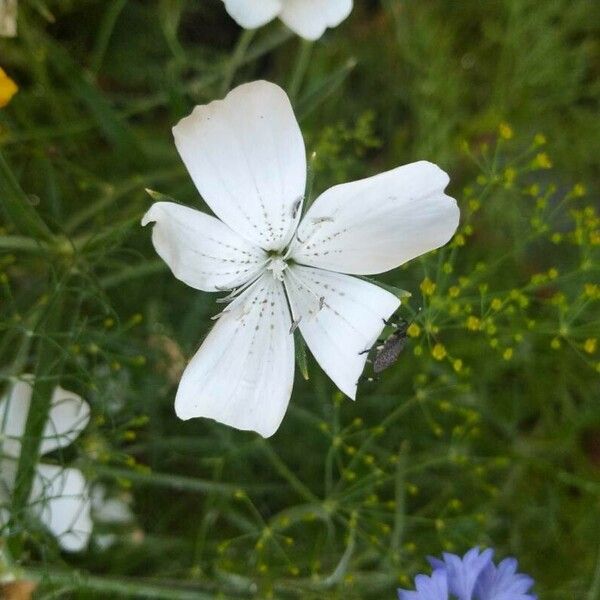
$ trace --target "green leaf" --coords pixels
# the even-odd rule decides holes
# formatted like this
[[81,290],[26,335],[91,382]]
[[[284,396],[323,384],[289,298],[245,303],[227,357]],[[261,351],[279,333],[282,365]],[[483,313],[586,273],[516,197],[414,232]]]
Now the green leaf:
[[302,375],[305,380],[309,380],[308,366],[307,362],[307,358],[306,345],[298,329],[293,332],[294,338],[296,363]]
[[149,188],[145,188],[146,193],[154,200],[157,202],[166,202],[179,203],[175,199],[158,191],[153,190]]

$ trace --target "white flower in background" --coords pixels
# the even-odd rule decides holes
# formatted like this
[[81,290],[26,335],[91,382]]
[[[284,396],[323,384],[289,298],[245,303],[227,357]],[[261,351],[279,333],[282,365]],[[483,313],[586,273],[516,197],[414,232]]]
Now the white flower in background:
[[335,186],[319,196],[301,219],[306,179],[306,157],[302,136],[286,93],[275,84],[259,81],[234,88],[224,100],[197,107],[173,129],[176,146],[199,192],[218,218],[171,202],[156,202],[143,218],[142,224],[155,222],[152,238],[156,250],[178,279],[199,290],[215,292],[233,289],[230,302],[182,375],[174,407],[179,418],[208,417],[242,430],[253,430],[268,438],[279,426],[290,400],[294,373],[294,338],[291,332],[297,324],[311,352],[326,373],[343,392],[354,400],[358,381],[367,359],[363,351],[371,347],[400,303],[397,297],[377,286],[346,274],[366,275],[385,272],[446,243],[455,232],[460,215],[455,201],[443,192],[450,178],[434,164],[419,161],[360,181]]
[[[29,499],[29,508],[40,521],[57,539],[59,544],[64,550],[74,552],[86,548],[92,529],[92,523],[90,515],[91,504],[88,486],[80,470],[39,462],[37,466]],[[32,395],[32,385],[26,381],[18,381],[0,403],[0,504],[6,507],[0,510],[0,522],[6,523],[11,494],[14,488],[18,462],[21,451],[21,440],[24,434]],[[40,447],[40,456],[68,446],[77,438],[90,421],[90,406],[78,395],[56,386],[51,401],[51,406]]]
[[15,37],[17,34],[17,0],[0,0],[0,37]]
[[101,531],[95,530],[93,538],[95,545],[101,550],[106,550],[111,547],[119,540],[120,536],[114,529],[122,530],[126,527],[129,527],[135,520],[134,515],[130,508],[131,498],[128,494],[122,494],[118,496],[109,496],[106,487],[101,484],[95,484],[92,489],[91,495],[92,513],[94,524],[100,526]]
[[287,27],[303,38],[314,41],[321,37],[327,28],[335,27],[348,17],[352,9],[353,4],[352,0],[223,0],[227,11],[234,20],[242,27],[248,29],[254,29],[264,25],[278,16]]

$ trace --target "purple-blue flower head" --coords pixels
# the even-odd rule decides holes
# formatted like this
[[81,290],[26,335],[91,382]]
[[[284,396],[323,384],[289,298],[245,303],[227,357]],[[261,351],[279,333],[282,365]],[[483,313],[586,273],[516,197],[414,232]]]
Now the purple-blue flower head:
[[506,558],[496,566],[493,562],[493,550],[489,549],[482,552],[477,548],[472,548],[463,557],[445,552],[442,559],[428,558],[433,570],[432,576],[418,575],[415,580],[416,591],[398,590],[399,600],[538,600],[534,594],[529,593],[535,582],[531,577],[517,572],[518,564],[514,558]]

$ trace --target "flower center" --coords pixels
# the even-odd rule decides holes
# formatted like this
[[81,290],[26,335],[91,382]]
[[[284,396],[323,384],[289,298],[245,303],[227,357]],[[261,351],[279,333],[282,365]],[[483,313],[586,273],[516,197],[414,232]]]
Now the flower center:
[[288,266],[286,261],[280,256],[272,256],[267,264],[266,269],[271,271],[274,278],[280,281],[283,281],[283,272]]

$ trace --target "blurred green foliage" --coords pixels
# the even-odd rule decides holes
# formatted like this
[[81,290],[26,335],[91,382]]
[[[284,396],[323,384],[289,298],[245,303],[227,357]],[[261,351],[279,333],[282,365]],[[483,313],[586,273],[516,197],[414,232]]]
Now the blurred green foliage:
[[[0,40],[0,63],[21,89],[0,115],[0,287],[0,375],[3,385],[26,372],[80,393],[92,406],[93,420],[71,455],[54,457],[80,466],[89,478],[131,493],[136,520],[107,552],[93,539],[88,553],[62,555],[53,539],[29,525],[22,505],[0,548],[0,574],[42,581],[36,597],[269,598],[393,598],[395,588],[425,568],[423,556],[483,544],[519,558],[522,569],[536,578],[541,599],[600,598],[600,410],[598,402],[600,364],[598,152],[599,40],[593,0],[404,0],[358,1],[350,19],[313,46],[306,66],[306,48],[277,22],[256,32],[243,53],[234,51],[241,34],[217,0],[20,0],[18,38]],[[410,342],[398,363],[377,382],[363,384],[355,404],[340,395],[312,360],[307,383],[298,376],[290,408],[279,433],[268,441],[203,420],[177,421],[172,402],[180,370],[208,330],[217,308],[211,295],[198,293],[175,280],[155,254],[139,220],[150,204],[146,186],[206,210],[177,156],[169,128],[195,105],[221,96],[224,86],[258,78],[292,87],[313,170],[315,191],[422,158],[437,162],[453,175],[450,190],[462,208],[461,228],[451,244],[384,277],[413,295],[400,311],[411,323]]]

